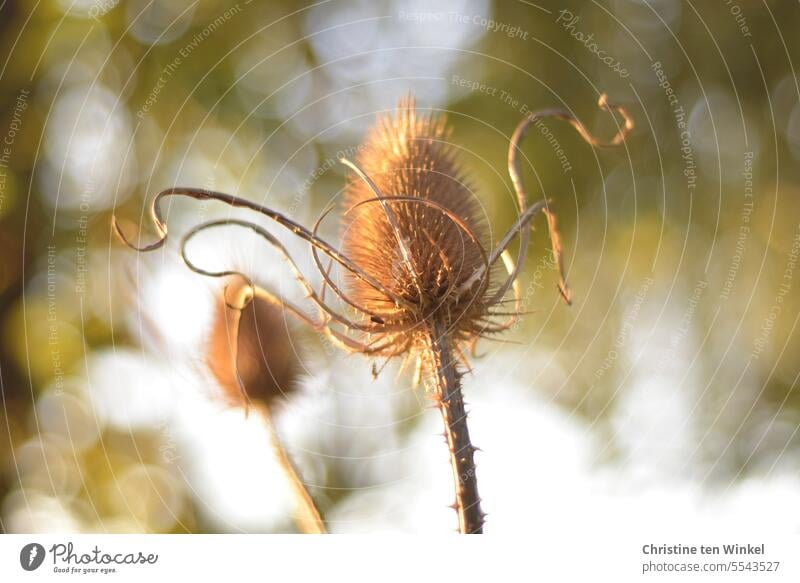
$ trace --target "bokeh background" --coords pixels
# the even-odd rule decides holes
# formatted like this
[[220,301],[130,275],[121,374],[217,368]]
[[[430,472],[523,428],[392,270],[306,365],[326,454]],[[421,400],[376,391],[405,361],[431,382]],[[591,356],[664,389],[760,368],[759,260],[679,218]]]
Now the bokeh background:
[[[0,528],[5,532],[294,532],[291,497],[258,417],[227,406],[203,363],[213,307],[222,283],[191,273],[178,258],[178,235],[201,221],[243,215],[217,204],[180,200],[169,204],[170,244],[147,256],[123,247],[110,231],[113,212],[145,243],[156,236],[144,213],[154,193],[172,185],[191,185],[232,193],[270,206],[309,226],[340,195],[346,176],[336,157],[354,152],[372,121],[410,90],[423,108],[445,112],[495,240],[515,221],[516,209],[506,164],[508,138],[526,110],[566,107],[600,135],[613,135],[616,122],[595,106],[602,91],[631,110],[637,128],[622,147],[592,151],[568,125],[553,120],[531,133],[523,148],[530,199],[551,198],[559,215],[574,306],[560,302],[544,223],[539,218],[522,279],[526,316],[502,342],[483,342],[465,385],[488,532],[572,529],[588,521],[628,530],[639,525],[734,525],[796,533],[800,526],[800,360],[798,254],[800,247],[800,84],[797,77],[800,10],[795,2],[628,0],[589,2],[457,0],[330,0],[314,4],[288,1],[6,0],[0,4],[0,396]],[[293,342],[304,371],[274,421],[333,532],[447,532],[455,530],[450,473],[438,414],[393,363],[374,381],[368,359],[334,352],[314,335],[293,328]],[[190,248],[195,262],[212,268],[234,267],[302,302],[287,267],[260,240],[234,229],[221,229],[201,235]],[[317,284],[307,246],[273,226],[312,281]],[[321,231],[331,241],[339,237],[334,214]]]

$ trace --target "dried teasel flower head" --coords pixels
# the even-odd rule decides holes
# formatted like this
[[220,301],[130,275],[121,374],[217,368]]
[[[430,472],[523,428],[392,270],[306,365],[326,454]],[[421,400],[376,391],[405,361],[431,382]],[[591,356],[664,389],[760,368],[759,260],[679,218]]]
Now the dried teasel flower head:
[[213,319],[207,344],[206,359],[207,366],[221,387],[227,401],[238,406],[246,406],[252,403],[265,405],[272,408],[293,391],[300,368],[284,314],[280,307],[262,298],[248,296],[250,285],[246,282],[238,280],[226,287],[215,300]]
[[376,323],[380,324],[393,350],[413,350],[425,345],[428,331],[425,323],[434,319],[458,341],[465,341],[480,333],[486,312],[485,297],[487,286],[478,281],[468,286],[470,277],[486,265],[485,246],[487,228],[479,213],[480,209],[449,140],[450,132],[443,117],[418,111],[412,96],[401,99],[394,114],[381,115],[360,148],[355,169],[360,174],[349,179],[344,202],[346,211],[343,217],[343,243],[345,254],[357,265],[381,284],[384,292],[359,277],[349,277],[350,298]]

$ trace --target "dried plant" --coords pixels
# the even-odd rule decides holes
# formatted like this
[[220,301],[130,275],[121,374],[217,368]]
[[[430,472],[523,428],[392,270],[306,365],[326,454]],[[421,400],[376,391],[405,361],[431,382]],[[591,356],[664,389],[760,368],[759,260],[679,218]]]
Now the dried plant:
[[244,281],[236,281],[225,288],[215,302],[212,324],[207,344],[206,359],[209,369],[223,390],[225,399],[233,405],[247,407],[256,404],[272,409],[294,391],[300,367],[283,312],[275,305],[260,299],[248,300],[250,285]]
[[295,521],[302,532],[313,534],[326,533],[325,527],[319,513],[298,472],[283,446],[273,421],[273,411],[295,391],[300,369],[295,346],[282,310],[273,303],[251,296],[251,285],[247,280],[237,280],[224,288],[215,303],[213,318],[206,351],[206,364],[222,390],[225,400],[248,411],[253,408],[260,414],[268,430],[273,451],[292,488],[296,506]]
[[[412,98],[402,99],[394,115],[381,115],[355,161],[341,159],[354,172],[348,182],[342,219],[342,251],[317,235],[321,223],[334,209],[329,207],[310,230],[278,212],[239,197],[196,188],[173,188],[160,192],[153,201],[150,212],[160,239],[141,248],[129,243],[114,219],[115,231],[129,246],[142,251],[157,249],[167,240],[167,229],[159,203],[166,197],[179,195],[201,200],[214,200],[255,211],[309,242],[314,261],[325,283],[319,293],[309,283],[278,239],[258,224],[239,220],[217,221],[196,226],[183,238],[182,251],[186,264],[196,272],[215,277],[239,275],[232,271],[210,272],[195,266],[186,255],[186,242],[197,233],[216,226],[234,225],[251,229],[281,254],[318,313],[313,318],[295,303],[253,284],[251,294],[295,316],[348,352],[389,359],[398,357],[416,366],[416,380],[423,379],[437,408],[442,414],[455,484],[455,507],[461,533],[482,533],[484,520],[461,385],[462,372],[468,367],[466,353],[473,350],[478,339],[505,331],[515,323],[521,311],[519,272],[527,254],[530,222],[539,211],[546,214],[552,248],[559,271],[559,290],[569,304],[570,292],[563,275],[562,254],[556,219],[545,200],[528,205],[518,158],[519,146],[529,128],[547,117],[565,120],[593,147],[620,145],[634,125],[625,109],[610,104],[601,95],[599,106],[622,116],[623,125],[609,142],[599,142],[572,114],[556,108],[531,114],[522,120],[511,138],[508,156],[509,171],[519,204],[519,219],[492,249],[489,245],[487,230],[453,150],[448,144],[449,134],[443,118],[418,112]],[[347,307],[347,313],[338,312],[324,297],[329,288]],[[345,283],[336,283],[330,272],[334,262],[345,270]],[[507,248],[517,235],[520,239],[519,255],[514,260]],[[329,259],[326,267],[320,253]]]

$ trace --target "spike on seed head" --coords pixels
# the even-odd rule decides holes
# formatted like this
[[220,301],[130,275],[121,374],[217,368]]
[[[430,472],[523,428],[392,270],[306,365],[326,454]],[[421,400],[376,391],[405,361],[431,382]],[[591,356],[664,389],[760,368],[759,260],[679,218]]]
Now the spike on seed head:
[[[299,369],[293,345],[282,310],[278,307],[260,298],[253,298],[241,308],[229,304],[223,291],[215,304],[212,326],[207,344],[206,361],[208,368],[219,384],[227,401],[238,406],[245,406],[251,401],[272,407],[293,390]],[[232,295],[236,295],[247,287],[246,283],[231,284]]]

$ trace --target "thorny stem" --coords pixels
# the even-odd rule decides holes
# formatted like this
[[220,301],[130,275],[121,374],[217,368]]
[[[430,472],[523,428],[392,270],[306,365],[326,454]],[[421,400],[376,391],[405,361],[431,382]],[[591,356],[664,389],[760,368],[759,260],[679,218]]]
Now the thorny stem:
[[276,458],[291,486],[296,506],[294,517],[296,523],[301,532],[308,534],[327,534],[325,525],[314,502],[304,484],[294,464],[286,453],[270,415],[266,407],[262,407],[261,412],[268,430],[270,441]]
[[457,361],[454,355],[455,347],[444,326],[434,321],[430,327],[430,367],[429,376],[434,399],[444,421],[445,431],[454,478],[456,500],[453,506],[458,515],[459,531],[463,534],[482,534],[484,517],[480,503],[474,459],[475,449],[471,443],[467,424],[467,418],[461,388],[461,376],[456,367]]

